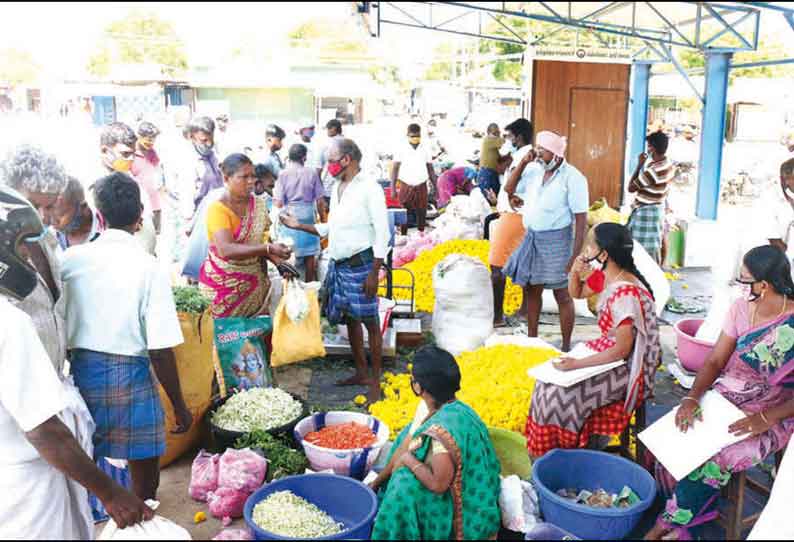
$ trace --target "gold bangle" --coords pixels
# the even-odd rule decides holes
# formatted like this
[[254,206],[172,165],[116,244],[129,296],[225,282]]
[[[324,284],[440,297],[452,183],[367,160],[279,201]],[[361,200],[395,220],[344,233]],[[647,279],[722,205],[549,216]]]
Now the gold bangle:
[[419,462],[415,467],[411,469],[412,473],[416,474],[416,470],[424,465],[423,463]]
[[270,243],[268,243],[264,246],[266,246],[266,255],[269,256],[270,254]]
[[688,396],[685,397],[681,399],[681,402],[688,400],[695,402],[699,407],[700,403],[698,400]]
[[764,412],[760,412],[759,414],[762,420],[769,426],[771,426],[772,425],[766,417]]

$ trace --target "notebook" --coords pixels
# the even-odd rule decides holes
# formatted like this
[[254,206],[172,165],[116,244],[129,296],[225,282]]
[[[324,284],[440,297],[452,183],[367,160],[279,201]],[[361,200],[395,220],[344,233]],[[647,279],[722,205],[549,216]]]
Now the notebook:
[[[558,362],[559,358],[555,358],[545,363],[528,370],[528,375],[537,380],[548,384],[552,384],[567,388],[582,382],[588,379],[626,364],[624,360],[602,365],[570,371],[561,371],[554,367],[554,362]],[[576,359],[582,359],[597,353],[582,343],[578,343],[566,356]]]
[[637,436],[677,481],[682,480],[705,463],[716,454],[728,446],[742,440],[747,437],[737,437],[731,434],[728,429],[730,425],[746,417],[743,412],[715,391],[708,391],[701,400],[701,407],[703,411],[703,421],[697,422],[687,433],[683,433],[674,425],[677,407]]

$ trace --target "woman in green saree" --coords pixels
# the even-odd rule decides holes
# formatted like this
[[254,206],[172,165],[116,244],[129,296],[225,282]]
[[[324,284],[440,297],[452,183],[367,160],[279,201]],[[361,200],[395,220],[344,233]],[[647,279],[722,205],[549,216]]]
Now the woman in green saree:
[[500,525],[498,502],[500,487],[500,465],[490,440],[486,426],[471,408],[455,399],[455,394],[460,388],[460,370],[452,354],[435,347],[427,347],[416,354],[412,372],[412,389],[421,399],[413,424],[402,431],[392,449],[387,467],[372,484],[373,489],[379,492],[380,506],[372,535],[372,540],[448,540],[495,539]]

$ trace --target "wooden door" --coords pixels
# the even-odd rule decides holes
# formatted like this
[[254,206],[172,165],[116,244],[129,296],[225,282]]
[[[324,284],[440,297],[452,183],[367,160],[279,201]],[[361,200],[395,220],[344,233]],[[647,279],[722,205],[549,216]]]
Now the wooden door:
[[614,209],[621,205],[627,110],[626,92],[616,89],[572,88],[570,91],[570,120],[567,159],[583,173],[588,180],[591,203],[604,196]]

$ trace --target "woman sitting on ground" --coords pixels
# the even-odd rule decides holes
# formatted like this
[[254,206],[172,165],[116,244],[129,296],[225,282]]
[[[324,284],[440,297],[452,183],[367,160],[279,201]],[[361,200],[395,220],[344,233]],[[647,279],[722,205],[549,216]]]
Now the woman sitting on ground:
[[500,463],[492,446],[486,426],[471,408],[455,399],[455,393],[460,389],[461,371],[452,355],[435,347],[426,347],[417,353],[413,366],[411,384],[413,392],[421,398],[413,423],[402,431],[392,449],[387,467],[372,484],[373,489],[379,492],[380,506],[372,535],[372,540],[463,540],[494,539],[499,531],[500,513],[498,508]]
[[265,313],[268,307],[270,286],[267,270],[267,260],[277,265],[290,257],[290,250],[283,245],[268,243],[270,223],[265,200],[254,196],[255,176],[253,162],[244,154],[232,154],[221,165],[226,190],[218,201],[211,202],[207,210],[207,232],[210,243],[208,256],[201,269],[199,280],[202,290],[211,301],[211,311],[214,318],[239,317],[252,317]]
[[660,465],[655,468],[658,480],[671,496],[664,513],[654,529],[648,533],[647,539],[686,539],[688,530],[716,517],[715,513],[705,514],[734,473],[745,471],[786,447],[794,431],[794,284],[789,263],[784,253],[771,245],[752,249],[744,258],[739,281],[746,288],[746,297],[736,302],[730,310],[721,335],[698,375],[691,391],[681,402],[676,418],[677,427],[684,433],[701,419],[700,402],[707,391],[713,388],[748,416],[730,426],[730,432],[745,439],[724,449],[691,475],[677,483]]
[[626,364],[567,388],[539,382],[535,385],[527,428],[528,448],[531,456],[537,458],[556,448],[586,448],[592,437],[620,434],[628,424],[636,407],[652,394],[655,373],[660,362],[661,347],[653,294],[647,281],[637,269],[632,255],[634,242],[628,229],[618,224],[604,223],[594,228],[592,237],[573,266],[569,287],[571,297],[585,299],[599,293],[599,326],[603,336],[585,344],[595,353],[582,359],[563,358],[555,364],[559,370],[567,371],[627,360]]

